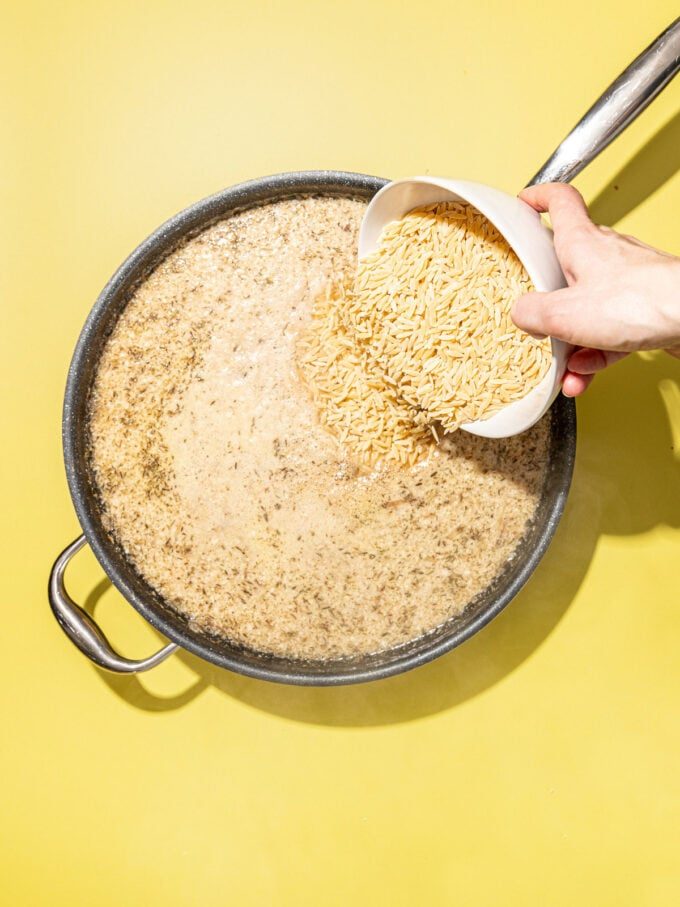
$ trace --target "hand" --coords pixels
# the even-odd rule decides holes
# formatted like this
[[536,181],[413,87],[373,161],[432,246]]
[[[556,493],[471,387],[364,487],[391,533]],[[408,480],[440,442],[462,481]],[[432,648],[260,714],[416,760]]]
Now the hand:
[[597,372],[635,350],[665,349],[672,354],[680,356],[680,258],[656,250],[633,238],[595,224],[590,220],[584,200],[576,188],[560,183],[546,183],[523,190],[519,196],[537,211],[549,213],[554,231],[555,250],[568,284],[567,288],[547,293],[532,293],[521,296],[514,305],[512,317],[517,326],[535,336],[551,335],[577,347],[569,358],[562,391],[568,396],[577,396],[586,389]]

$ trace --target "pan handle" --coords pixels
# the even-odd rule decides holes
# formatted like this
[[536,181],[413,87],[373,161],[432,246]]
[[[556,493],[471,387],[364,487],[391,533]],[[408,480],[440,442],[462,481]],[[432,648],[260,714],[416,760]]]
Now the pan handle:
[[101,630],[92,618],[72,600],[65,587],[64,576],[66,568],[71,559],[86,543],[85,535],[81,535],[57,557],[50,574],[48,590],[49,602],[59,624],[66,634],[82,653],[101,668],[116,673],[126,674],[142,672],[154,667],[163,661],[179,647],[174,643],[170,643],[154,654],[142,660],[131,660],[117,654],[113,649]]
[[569,182],[579,173],[644,110],[680,70],[680,18],[678,18],[637,57],[606,90],[562,142],[528,185],[550,182]]

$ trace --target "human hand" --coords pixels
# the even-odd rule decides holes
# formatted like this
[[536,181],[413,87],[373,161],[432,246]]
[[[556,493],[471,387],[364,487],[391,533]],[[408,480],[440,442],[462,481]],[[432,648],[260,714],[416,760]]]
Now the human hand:
[[512,317],[517,326],[533,335],[549,335],[573,344],[576,348],[569,358],[563,382],[563,394],[574,397],[584,392],[597,372],[635,350],[665,349],[673,355],[680,356],[680,259],[591,221],[583,198],[574,187],[560,183],[545,183],[523,190],[519,196],[537,211],[549,213],[554,231],[555,250],[568,284],[566,288],[547,293],[529,293],[519,298],[513,307]]

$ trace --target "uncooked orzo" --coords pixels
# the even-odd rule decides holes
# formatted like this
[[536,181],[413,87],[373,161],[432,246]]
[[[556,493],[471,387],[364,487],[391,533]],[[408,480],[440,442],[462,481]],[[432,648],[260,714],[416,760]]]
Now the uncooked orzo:
[[413,463],[426,454],[439,429],[450,433],[466,423],[487,418],[537,385],[547,372],[551,357],[549,340],[537,340],[517,329],[509,316],[513,300],[532,289],[530,278],[512,249],[492,224],[471,205],[455,202],[421,207],[385,227],[377,251],[360,261],[355,279],[343,285],[334,285],[316,302],[311,323],[299,343],[300,366],[319,410],[321,420],[360,462],[372,464],[382,459]]

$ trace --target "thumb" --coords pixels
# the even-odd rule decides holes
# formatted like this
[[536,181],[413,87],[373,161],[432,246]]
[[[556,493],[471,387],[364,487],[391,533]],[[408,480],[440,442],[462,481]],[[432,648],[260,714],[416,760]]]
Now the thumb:
[[574,228],[592,227],[592,223],[584,200],[580,193],[573,186],[563,183],[543,183],[525,189],[520,193],[519,197],[540,213],[548,211],[556,236]]
[[603,313],[594,318],[592,301],[584,297],[576,287],[566,287],[551,293],[527,293],[519,298],[509,315],[518,327],[530,334],[554,337],[577,346],[583,346],[601,350],[615,350],[626,349],[617,344],[618,336],[617,327],[620,323]]
[[511,317],[516,326],[527,333],[540,336],[553,336],[559,339],[566,339],[564,332],[571,333],[569,324],[570,318],[566,317],[571,308],[573,292],[570,287],[550,292],[532,292],[519,297],[512,308]]
[[593,301],[575,287],[569,287],[550,292],[525,294],[516,301],[511,312],[512,319],[519,328],[533,335],[547,335],[576,346],[604,350],[624,351],[639,347],[624,340],[621,336],[621,319],[600,309],[599,317],[593,317]]

